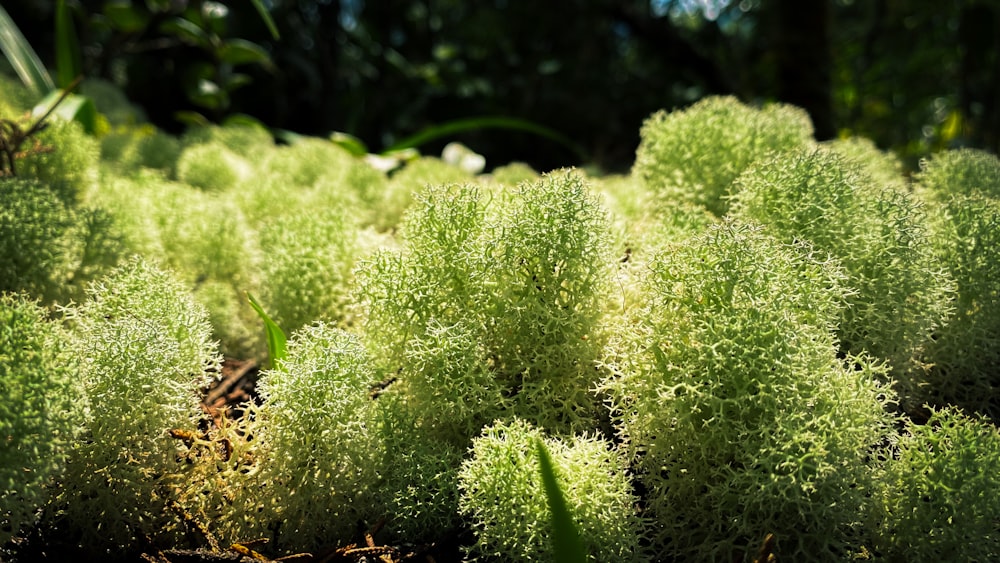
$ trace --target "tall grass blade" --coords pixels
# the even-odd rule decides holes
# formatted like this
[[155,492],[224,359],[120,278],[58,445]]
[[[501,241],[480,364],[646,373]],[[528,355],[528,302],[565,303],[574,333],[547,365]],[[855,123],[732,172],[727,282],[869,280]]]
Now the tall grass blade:
[[43,96],[55,88],[53,80],[35,52],[4,9],[0,5],[0,48],[23,83],[39,97]]
[[554,556],[554,563],[585,563],[587,559],[580,536],[558,483],[549,453],[541,440],[537,440],[536,444],[542,480],[546,492],[552,520]]
[[32,117],[39,121],[43,121],[50,115],[56,116],[63,120],[79,122],[83,127],[84,131],[92,135],[96,133],[98,112],[92,100],[85,96],[70,93],[76,83],[71,81],[70,88],[63,90],[54,90],[47,95],[33,108]]
[[416,147],[437,139],[454,135],[462,132],[486,129],[501,129],[527,132],[548,139],[564,146],[570,150],[583,162],[587,161],[586,154],[583,148],[568,137],[552,129],[524,119],[499,116],[486,116],[454,120],[431,126],[411,136],[405,138],[385,149],[384,154],[404,149]]
[[275,24],[262,0],[251,0],[254,6],[270,32],[273,39],[278,40],[280,39],[280,35]]
[[281,329],[266,313],[263,308],[248,291],[247,296],[251,305],[264,322],[266,331],[269,356],[272,368],[277,369],[282,369],[281,364],[287,356],[286,337],[284,333]]
[[56,7],[55,19],[56,47],[56,66],[57,84],[59,88],[67,88],[82,72],[82,60],[79,43],[71,15],[64,0],[58,0]]

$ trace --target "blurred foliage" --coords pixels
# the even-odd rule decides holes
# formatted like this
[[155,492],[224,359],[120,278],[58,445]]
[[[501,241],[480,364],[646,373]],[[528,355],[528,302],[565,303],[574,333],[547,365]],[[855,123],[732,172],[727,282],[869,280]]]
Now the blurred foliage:
[[[474,129],[427,145],[430,153],[457,139],[487,157],[489,167],[520,159],[543,171],[566,164],[595,164],[607,170],[625,170],[632,162],[642,120],[655,111],[687,105],[709,94],[732,94],[749,103],[780,101],[806,108],[821,140],[851,134],[872,137],[880,147],[896,150],[912,170],[921,156],[946,147],[969,146],[997,151],[1000,146],[1000,7],[992,0],[826,0],[813,2],[741,0],[569,0],[552,4],[506,0],[463,2],[459,0],[279,0],[225,3],[202,0],[66,0],[73,14],[87,76],[110,79],[146,110],[152,123],[177,133],[177,112],[195,111],[216,122],[234,113],[251,114],[271,127],[308,134],[349,133],[378,151],[433,126],[457,119],[488,115],[525,120],[572,138],[583,148],[586,159],[566,147],[524,131]],[[49,66],[54,62],[54,0],[41,0],[10,5],[8,12]],[[279,33],[277,40],[258,9],[266,5]]]

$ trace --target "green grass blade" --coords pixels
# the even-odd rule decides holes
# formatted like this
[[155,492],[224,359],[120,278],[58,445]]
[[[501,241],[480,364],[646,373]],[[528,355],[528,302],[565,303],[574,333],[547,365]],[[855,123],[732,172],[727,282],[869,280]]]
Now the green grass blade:
[[580,536],[558,483],[549,453],[541,440],[537,440],[536,444],[542,480],[546,492],[552,520],[554,556],[554,563],[585,563],[587,559]]
[[275,24],[262,0],[251,0],[254,6],[270,32],[274,40],[279,40],[280,36]]
[[43,96],[56,88],[51,77],[32,48],[4,9],[0,5],[0,48],[23,83],[39,97]]
[[70,12],[66,5],[65,0],[58,0],[56,7],[55,21],[56,43],[56,66],[57,84],[59,88],[66,88],[74,81],[76,77],[82,74],[82,59],[79,44]]
[[385,153],[416,147],[437,139],[468,131],[487,129],[501,129],[527,132],[548,139],[564,146],[573,152],[582,162],[586,162],[586,153],[583,148],[568,137],[554,130],[530,121],[516,118],[497,116],[485,116],[450,121],[429,127],[411,136],[405,138],[385,149]]
[[97,126],[97,117],[98,113],[92,100],[84,95],[69,94],[62,90],[53,90],[33,108],[32,115],[34,119],[41,119],[50,114],[67,121],[75,121],[80,123],[88,134],[95,134]]
[[248,291],[247,296],[251,305],[264,322],[267,336],[267,342],[270,360],[272,368],[281,369],[281,364],[287,356],[286,342],[286,338],[284,333],[278,325],[268,316],[262,307]]

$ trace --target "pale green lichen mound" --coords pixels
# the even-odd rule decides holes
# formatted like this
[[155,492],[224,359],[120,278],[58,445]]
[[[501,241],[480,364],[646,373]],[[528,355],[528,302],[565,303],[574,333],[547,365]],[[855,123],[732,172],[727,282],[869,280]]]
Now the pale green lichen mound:
[[361,267],[359,284],[367,304],[367,339],[385,377],[396,376],[408,395],[408,405],[425,418],[425,424],[443,437],[461,445],[497,416],[517,415],[556,433],[591,429],[601,409],[590,389],[599,377],[595,368],[603,343],[601,320],[610,281],[609,218],[579,174],[559,171],[488,202],[475,186],[439,186],[424,191],[403,226],[403,251],[381,251]]
[[956,281],[955,314],[937,333],[935,339],[928,347],[927,400],[940,406],[953,404],[1000,420],[1000,331],[1000,159],[983,151],[959,150],[939,154],[924,162],[917,178],[918,193],[926,201],[931,224],[931,235],[936,257]]
[[294,334],[288,346],[288,356],[279,366],[264,373],[259,384],[264,403],[255,414],[252,437],[257,444],[254,455],[258,467],[245,486],[254,494],[237,499],[233,517],[234,537],[271,537],[276,549],[295,552],[346,543],[354,536],[360,521],[372,522],[383,514],[374,514],[373,491],[382,457],[374,424],[376,404],[369,395],[370,386],[376,381],[371,360],[360,339],[330,325],[316,324],[307,326]]
[[844,351],[854,354],[865,352],[889,361],[905,401],[917,405],[922,401],[923,353],[937,330],[945,323],[952,311],[950,300],[955,284],[933,254],[923,208],[909,193],[875,182],[857,166],[829,149],[816,148],[794,151],[757,163],[737,179],[732,215],[763,224],[769,232],[784,242],[804,240],[841,263],[849,277],[847,284],[852,290],[837,331]]
[[951,407],[934,411],[924,424],[909,424],[885,463],[882,489],[872,504],[875,518],[871,527],[879,533],[874,550],[888,561],[996,561],[1000,556],[1000,535],[997,528],[1000,517],[1000,474],[996,469],[1000,463],[1000,433],[995,426],[979,418],[966,415]]
[[26,295],[2,293],[0,297],[0,438],[0,557],[4,552],[4,546],[35,519],[37,511],[49,497],[48,487],[64,468],[66,451],[79,429],[87,407],[86,401],[79,393],[79,375],[77,361],[65,346],[66,334],[58,324],[47,319],[46,311]]
[[168,507],[174,490],[191,466],[183,459],[186,449],[168,434],[172,430],[195,432],[203,415],[199,395],[218,368],[219,361],[205,310],[194,302],[188,290],[168,273],[139,259],[133,259],[90,288],[88,301],[68,311],[75,335],[70,347],[80,360],[84,395],[92,406],[83,437],[71,449],[67,470],[58,490],[58,503],[87,553],[138,545],[140,539],[176,540],[178,515]]
[[506,423],[498,422],[488,427],[473,442],[471,457],[463,463],[459,476],[461,491],[459,510],[469,521],[476,535],[476,544],[470,549],[473,555],[489,560],[525,562],[532,561],[544,562],[558,560],[553,550],[551,516],[540,472],[536,446],[538,439],[543,441],[552,458],[554,470],[590,562],[636,562],[645,560],[641,545],[643,538],[643,523],[637,515],[631,480],[627,477],[624,459],[608,442],[594,437],[577,437],[567,440],[549,438],[537,427],[516,418]]
[[729,220],[684,243],[668,247],[651,262],[644,306],[634,312],[631,329],[620,332],[607,366],[613,371],[603,386],[610,397],[611,416],[630,449],[638,477],[648,491],[649,509],[656,522],[656,544],[661,556],[696,561],[734,561],[755,549],[768,533],[776,534],[781,555],[795,561],[827,561],[849,554],[872,482],[865,457],[887,432],[892,419],[886,413],[889,392],[876,381],[885,371],[866,357],[838,358],[834,329],[846,296],[844,272],[804,244],[785,244],[765,234],[762,228]]
[[744,104],[732,97],[708,97],[683,110],[657,112],[645,121],[640,132],[641,138],[632,172],[664,201],[683,201],[702,205],[718,216],[724,215],[728,209],[727,197],[733,180],[754,161],[775,152],[807,146],[812,142],[813,128],[808,115],[797,107],[775,104],[758,109]]
[[[26,155],[17,162],[18,176],[26,178],[34,178],[47,185],[68,205],[72,206],[81,202],[98,184],[100,148],[98,140],[85,132],[81,124],[52,117],[48,122],[48,126],[35,137],[39,145],[39,150],[28,150]],[[34,141],[28,141],[25,145],[30,145]]]
[[3,177],[0,181],[0,224],[0,291],[24,291],[36,297],[51,300],[59,295],[68,269],[69,251],[67,238],[74,223],[72,212],[56,193],[37,181]]

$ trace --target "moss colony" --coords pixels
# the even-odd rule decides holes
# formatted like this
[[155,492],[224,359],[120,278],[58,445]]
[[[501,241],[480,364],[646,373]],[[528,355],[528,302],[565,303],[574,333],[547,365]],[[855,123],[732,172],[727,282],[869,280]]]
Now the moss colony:
[[[101,110],[110,122],[103,137],[86,136],[74,123],[55,123],[38,136],[44,151],[28,151],[15,177],[0,178],[0,541],[9,560],[53,542],[84,560],[126,560],[167,547],[205,547],[203,529],[224,545],[260,537],[271,541],[261,552],[276,556],[346,545],[364,528],[386,521],[379,541],[401,544],[456,543],[462,556],[484,561],[549,561],[555,556],[535,445],[544,443],[591,561],[750,561],[766,535],[774,534],[780,560],[998,560],[1000,551],[1000,252],[1000,160],[965,149],[934,155],[909,179],[895,160],[861,139],[816,143],[806,114],[790,106],[749,107],[731,98],[715,98],[647,120],[631,175],[597,178],[569,169],[540,175],[520,164],[478,176],[438,159],[421,157],[388,174],[321,138],[276,145],[267,131],[251,127],[206,127],[174,139],[141,122],[122,100]],[[246,293],[251,293],[289,334],[287,356],[260,375],[260,398],[241,418],[207,419],[198,402],[224,356],[266,362],[265,334]],[[10,93],[2,106],[17,113],[26,96]]]

